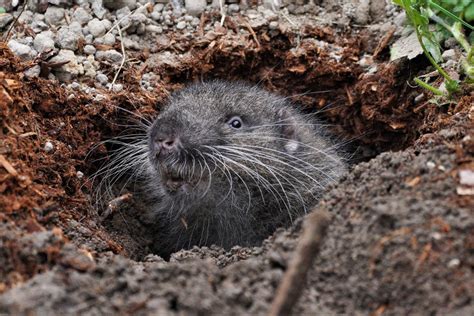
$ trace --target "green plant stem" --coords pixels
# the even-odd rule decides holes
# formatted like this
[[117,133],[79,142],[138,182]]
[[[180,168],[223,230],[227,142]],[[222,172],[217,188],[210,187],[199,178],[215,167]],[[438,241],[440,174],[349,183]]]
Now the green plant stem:
[[436,3],[430,0],[428,0],[429,7],[430,5],[456,21],[462,24],[466,27],[474,31],[474,27],[469,24],[452,13]]
[[[403,7],[405,8],[407,14],[410,19],[414,24],[415,31],[419,42],[425,55],[429,60],[430,62],[436,69],[446,80],[450,82],[454,82],[452,78],[441,68],[433,58],[426,48],[423,42],[423,40],[419,30],[419,25],[415,22],[417,21],[413,18],[413,14],[412,9],[410,5],[410,0],[402,0]],[[450,84],[446,86],[451,86]]]
[[424,88],[432,92],[436,95],[444,95],[444,93],[440,90],[426,83],[418,78],[414,78],[415,83]]

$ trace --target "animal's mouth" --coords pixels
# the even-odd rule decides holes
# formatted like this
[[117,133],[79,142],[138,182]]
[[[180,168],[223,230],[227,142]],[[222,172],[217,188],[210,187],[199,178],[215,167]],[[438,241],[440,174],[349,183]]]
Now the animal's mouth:
[[178,168],[171,168],[161,165],[160,170],[162,182],[170,192],[176,192],[182,189],[184,192],[188,192],[196,186],[199,181],[199,178],[196,178],[186,172],[182,169]]

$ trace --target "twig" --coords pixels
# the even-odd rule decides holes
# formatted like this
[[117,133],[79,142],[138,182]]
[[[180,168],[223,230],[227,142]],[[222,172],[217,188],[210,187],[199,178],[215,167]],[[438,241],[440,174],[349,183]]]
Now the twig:
[[244,24],[244,25],[248,30],[251,34],[253,38],[256,43],[258,49],[260,49],[261,46],[259,42],[256,34],[251,26],[247,21],[243,20]]
[[226,13],[224,9],[224,0],[219,0],[220,8],[221,17],[220,26],[223,26],[224,24],[225,19],[226,17]]
[[5,36],[5,41],[8,42],[10,34],[10,33],[15,26],[18,20],[25,10],[27,6],[27,4],[26,2],[19,14],[14,20],[8,30]]
[[112,90],[112,89],[119,74],[122,69],[126,59],[126,55],[124,46],[123,41],[122,33],[120,27],[117,27],[121,43],[121,48],[123,57],[119,68],[115,74],[115,75],[111,84],[109,88],[109,91]]
[[13,176],[17,176],[18,174],[17,170],[10,164],[4,156],[0,154],[0,165],[1,165],[6,169],[9,174]]
[[304,228],[301,238],[295,251],[294,257],[289,266],[277,290],[275,298],[270,308],[268,316],[277,316],[290,315],[292,307],[295,305],[304,287],[307,273],[311,266],[313,261],[318,253],[327,228],[329,224],[330,218],[326,212],[322,211],[315,211],[306,218]]
[[103,221],[113,213],[120,207],[120,205],[127,201],[132,197],[132,193],[127,193],[125,194],[120,196],[110,201],[107,208],[103,213],[100,219],[101,223]]

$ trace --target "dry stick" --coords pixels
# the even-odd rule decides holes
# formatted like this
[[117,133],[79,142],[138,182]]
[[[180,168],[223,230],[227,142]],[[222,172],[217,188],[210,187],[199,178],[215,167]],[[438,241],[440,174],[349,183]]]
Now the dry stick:
[[224,24],[225,19],[226,17],[226,13],[223,6],[224,4],[224,0],[219,0],[220,8],[221,17],[220,26],[223,26]]
[[295,305],[304,287],[307,273],[319,251],[319,249],[330,221],[329,215],[323,211],[315,211],[309,215],[305,221],[303,233],[296,249],[293,260],[291,261],[287,270],[277,290],[275,298],[272,303],[268,316],[278,316],[289,315],[293,306]]
[[119,74],[125,62],[126,58],[125,48],[124,47],[122,34],[121,29],[120,27],[117,27],[121,43],[121,48],[123,56],[120,66],[116,73],[109,89],[109,91],[112,90],[112,89]]
[[8,30],[4,38],[5,42],[8,42],[10,34],[10,33],[15,26],[18,21],[18,20],[25,10],[28,5],[26,2],[19,14],[14,20]]

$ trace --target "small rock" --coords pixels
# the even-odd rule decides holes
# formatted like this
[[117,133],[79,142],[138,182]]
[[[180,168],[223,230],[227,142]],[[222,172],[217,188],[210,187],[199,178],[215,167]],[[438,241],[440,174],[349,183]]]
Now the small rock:
[[13,19],[13,15],[8,13],[1,13],[0,16],[0,29],[2,29],[10,23]]
[[163,10],[164,6],[164,4],[160,3],[159,3],[155,5],[153,9],[154,12],[161,12]]
[[277,21],[272,21],[271,23],[270,21],[269,28],[269,29],[273,30],[278,29],[279,24],[278,23]]
[[147,25],[146,27],[146,31],[152,33],[156,33],[161,34],[163,32],[163,28],[161,26],[153,25]]
[[84,53],[88,55],[92,55],[96,53],[96,48],[92,45],[85,45],[83,49]]
[[150,14],[150,15],[153,20],[158,21],[162,20],[161,13],[159,12],[155,12],[155,11]]
[[78,179],[82,179],[84,177],[84,173],[80,171],[77,171],[76,176]]
[[239,12],[240,10],[240,6],[237,4],[230,4],[228,8],[229,10],[229,12],[234,13]]
[[115,50],[109,50],[105,51],[97,51],[96,54],[96,59],[99,60],[105,60],[109,61],[113,63],[119,64],[122,60],[123,57],[121,53],[120,53]]
[[96,80],[103,85],[107,84],[108,80],[108,78],[105,74],[99,73],[98,75],[97,73]]
[[72,18],[73,20],[78,22],[82,25],[83,25],[89,22],[92,18],[92,16],[88,11],[81,7],[78,7],[74,12],[72,16]]
[[121,84],[113,84],[112,87],[112,91],[117,93],[123,90],[123,85]]
[[205,0],[185,0],[185,7],[189,15],[197,16],[201,14],[205,9],[207,5],[207,1]]
[[115,35],[109,33],[102,37],[103,41],[103,44],[111,46],[114,45],[116,40]]
[[53,63],[60,63],[68,61],[69,62],[56,69],[54,72],[59,81],[64,82],[68,82],[73,78],[84,73],[84,69],[82,65],[78,63],[78,59],[72,50],[65,49],[61,49],[58,54],[50,60]]
[[426,164],[426,166],[430,169],[431,169],[435,168],[436,164],[434,162],[430,161],[429,160]]
[[474,171],[467,169],[463,170],[460,170],[459,172],[460,184],[465,185],[474,186]]
[[87,26],[88,26],[90,34],[97,38],[98,37],[102,36],[106,33],[106,29],[105,25],[101,21],[96,18],[88,22]]
[[47,141],[44,146],[44,148],[43,148],[45,152],[49,153],[50,152],[54,149],[54,145],[51,143],[53,142]]
[[414,98],[414,103],[417,104],[421,102],[425,97],[424,93],[422,93],[420,94]]
[[82,32],[78,34],[78,33],[74,31],[69,27],[63,27],[57,32],[56,41],[59,47],[65,49],[73,50],[73,51],[77,50],[78,46],[79,40],[82,36]]
[[7,45],[14,54],[20,58],[26,60],[30,60],[35,58],[37,54],[37,52],[29,46],[12,39],[12,40],[9,41]]
[[457,258],[453,258],[455,259],[451,259],[448,263],[448,268],[454,268],[459,266],[460,264],[460,260]]
[[442,58],[445,60],[452,60],[456,59],[456,53],[454,49],[447,49],[449,50],[445,50],[442,54]]
[[133,10],[136,8],[136,0],[103,0],[103,3],[105,7],[109,9],[116,10],[122,8],[126,6],[130,9]]
[[62,8],[53,6],[49,6],[44,14],[45,21],[49,24],[52,25],[56,25],[60,23],[64,18],[65,10]]
[[94,14],[97,18],[102,19],[105,15],[107,12],[107,11],[103,6],[103,1],[101,0],[90,0],[92,10]]
[[41,71],[41,67],[38,65],[36,65],[24,71],[24,73],[25,77],[30,78],[28,79],[35,78],[39,77]]
[[53,38],[52,39],[53,35],[51,31],[46,31],[37,35],[34,39],[34,47],[38,52],[42,53],[42,52],[54,49],[55,45]]
[[184,29],[186,26],[186,22],[184,21],[182,21],[180,22],[176,25],[176,27],[179,31],[180,30]]
[[80,84],[77,82],[75,81],[70,84],[70,88],[76,90],[80,88]]

